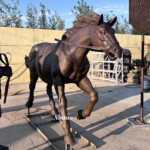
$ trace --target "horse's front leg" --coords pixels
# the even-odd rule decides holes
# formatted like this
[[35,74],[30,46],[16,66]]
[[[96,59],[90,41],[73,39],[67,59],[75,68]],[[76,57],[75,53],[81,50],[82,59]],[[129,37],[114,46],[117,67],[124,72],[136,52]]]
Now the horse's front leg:
[[66,144],[70,145],[74,143],[74,140],[71,132],[70,131],[70,124],[69,120],[65,119],[68,118],[67,115],[67,100],[65,96],[64,87],[63,81],[60,77],[56,77],[54,80],[54,84],[56,91],[56,92],[58,95],[59,102],[59,106],[62,118],[62,126],[64,130],[65,134],[64,139],[65,144]]
[[85,77],[78,83],[77,84],[81,90],[82,90],[89,95],[90,99],[90,101],[87,106],[86,106],[84,110],[79,110],[77,114],[77,119],[84,119],[89,116],[90,116],[90,115],[95,104],[97,103],[98,99],[98,94],[97,92],[93,87],[90,81],[87,77]]

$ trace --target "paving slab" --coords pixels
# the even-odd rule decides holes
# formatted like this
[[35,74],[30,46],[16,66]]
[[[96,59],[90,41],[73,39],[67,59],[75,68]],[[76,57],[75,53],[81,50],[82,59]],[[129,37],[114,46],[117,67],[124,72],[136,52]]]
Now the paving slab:
[[[71,125],[78,130],[78,132],[88,139],[92,140],[97,147],[97,149],[104,150],[150,150],[150,141],[149,143],[150,136],[150,128],[135,128],[126,122],[126,118],[131,117],[136,117],[140,116],[140,88],[138,84],[138,87],[127,84],[120,84],[116,85],[115,83],[107,82],[103,82],[99,80],[92,80],[93,85],[99,94],[99,101],[95,106],[91,116],[83,120],[76,120],[76,114],[79,109],[84,109],[89,101],[89,97],[79,89],[76,85],[72,84],[68,84],[65,89],[66,95],[68,102],[68,115],[74,117],[71,121]],[[8,96],[7,104],[2,104],[2,108],[3,114],[0,120],[0,135],[5,138],[0,138],[0,145],[9,146],[11,150],[42,149],[50,149],[43,139],[39,136],[37,132],[25,121],[24,116],[27,115],[27,110],[25,106],[26,100],[27,102],[29,92],[28,88],[28,84],[14,84],[10,86],[10,91],[12,92],[16,89],[24,87],[25,89],[16,95],[12,96]],[[34,114],[43,112],[50,111],[49,101],[46,92],[46,84],[42,82],[38,82],[36,87],[35,94],[35,99],[34,104],[32,109],[31,107],[31,113]],[[150,94],[145,92],[144,116],[150,117]],[[58,107],[58,100],[55,91],[53,90],[54,97],[56,102],[56,106]],[[86,146],[80,147],[76,144],[75,149],[86,150]]]

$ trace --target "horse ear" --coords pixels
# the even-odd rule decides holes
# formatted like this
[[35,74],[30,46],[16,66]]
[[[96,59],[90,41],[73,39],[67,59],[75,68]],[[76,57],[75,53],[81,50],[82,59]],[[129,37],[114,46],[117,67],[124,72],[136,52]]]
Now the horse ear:
[[62,41],[65,41],[67,38],[67,36],[65,35],[62,36]]
[[106,23],[110,26],[113,26],[115,23],[117,19],[117,17],[116,17],[111,20],[107,22],[109,23]]
[[98,24],[99,25],[103,23],[103,14],[101,14]]

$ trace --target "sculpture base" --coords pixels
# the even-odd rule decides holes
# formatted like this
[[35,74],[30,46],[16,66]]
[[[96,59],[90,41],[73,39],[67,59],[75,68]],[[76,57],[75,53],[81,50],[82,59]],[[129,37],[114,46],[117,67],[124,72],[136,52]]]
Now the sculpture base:
[[150,127],[150,117],[147,117],[143,118],[143,124],[140,120],[140,118],[136,117],[134,118],[127,118],[127,120],[132,126],[141,128]]

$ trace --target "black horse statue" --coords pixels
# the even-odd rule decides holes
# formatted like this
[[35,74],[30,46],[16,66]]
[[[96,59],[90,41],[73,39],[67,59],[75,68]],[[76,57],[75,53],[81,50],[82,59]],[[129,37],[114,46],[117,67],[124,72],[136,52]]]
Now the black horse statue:
[[[1,98],[1,78],[4,76],[8,78],[6,83],[5,90],[4,99],[4,103],[6,103],[7,96],[9,87],[10,78],[12,75],[12,68],[10,66],[8,59],[7,54],[11,54],[9,53],[4,54],[6,53],[0,53],[0,100]],[[0,118],[2,114],[1,107],[1,103],[0,105]],[[0,148],[1,150],[1,146]]]
[[[91,11],[89,15],[84,17],[78,16],[78,21],[73,21],[73,28],[68,29],[64,34],[61,41],[56,44],[46,43],[41,43],[33,46],[29,55],[30,82],[29,88],[30,90],[29,98],[26,104],[28,108],[32,107],[34,99],[34,91],[37,80],[39,76],[43,81],[47,83],[47,93],[49,97],[49,101],[51,108],[51,115],[55,116],[58,114],[57,107],[56,109],[52,93],[52,85],[54,85],[59,101],[59,106],[62,117],[67,117],[67,101],[64,90],[65,84],[70,83],[74,83],[82,90],[89,95],[90,100],[88,104],[84,110],[79,110],[77,114],[77,119],[84,119],[90,115],[92,110],[94,106],[98,100],[98,93],[96,92],[87,76],[87,73],[89,69],[89,62],[87,58],[88,51],[95,49],[99,50],[103,50],[110,59],[113,60],[117,57],[121,58],[122,49],[119,45],[118,41],[116,39],[115,35],[115,31],[112,27],[116,21],[117,17],[111,20],[106,23],[103,20],[103,15],[99,15]],[[73,137],[70,131],[70,125],[68,120],[62,120],[62,126],[64,130],[65,134],[64,138],[65,144],[72,144],[74,141]]]

